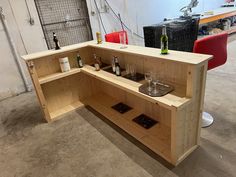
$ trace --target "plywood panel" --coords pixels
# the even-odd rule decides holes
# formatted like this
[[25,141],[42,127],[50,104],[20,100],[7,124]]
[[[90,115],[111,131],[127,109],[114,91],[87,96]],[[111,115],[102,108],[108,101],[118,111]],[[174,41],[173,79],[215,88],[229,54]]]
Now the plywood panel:
[[93,81],[95,81],[91,78],[87,78],[90,76],[87,76],[81,73],[78,73],[73,75],[50,82],[47,83],[42,85],[43,94],[45,95],[45,98],[47,102],[47,106],[50,113],[53,112],[57,111],[64,108],[65,107],[72,104],[84,99],[84,98],[92,96],[95,92],[100,91],[95,87],[97,86],[93,86]]
[[34,61],[27,60],[29,61],[26,62],[28,70],[30,74],[34,87],[36,91],[37,97],[39,101],[40,105],[41,108],[46,120],[49,122],[51,121],[50,114],[48,109],[48,105],[41,87],[39,82],[37,73],[35,68]]
[[[177,164],[196,148],[199,143],[201,121],[201,115],[203,107],[203,103],[207,65],[207,62],[212,56],[170,51],[170,55],[159,55],[159,50],[134,46],[130,46],[126,49],[120,49],[118,44],[105,43],[98,45],[93,41],[81,45],[69,46],[61,49],[61,51],[47,51],[22,57],[28,62],[29,70],[43,111],[47,120],[50,121],[58,116],[75,109],[86,104],[90,105],[101,113],[114,123],[137,139],[155,152],[160,155],[173,164]],[[61,74],[58,58],[68,56],[72,67],[77,67],[76,54],[79,53],[85,63],[90,64],[93,60],[94,53],[109,65],[114,55],[120,57],[120,64],[124,69],[126,63],[135,64],[138,72],[143,73],[150,71],[159,74],[163,80],[175,87],[174,91],[162,97],[152,97],[142,94],[137,90],[142,83],[133,82],[122,77],[118,77],[102,70],[96,72],[92,66],[86,65],[82,68],[66,74]],[[155,127],[147,131],[133,122],[132,119],[142,113],[143,113],[159,121]],[[120,115],[110,107],[119,102],[123,102],[135,108],[124,115]],[[31,66],[31,60],[35,61]]]
[[[168,108],[171,106],[180,107],[186,104],[188,104],[189,100],[188,98],[180,96],[179,98],[178,93],[176,95],[172,95],[173,92],[161,97],[151,97],[143,94],[138,91],[138,89],[141,84],[136,82],[131,81],[122,77],[118,77],[114,75],[107,72],[101,70],[98,72],[93,69],[95,68],[90,66],[86,66],[82,68],[81,71],[82,72],[109,84],[121,89],[127,92],[131,93],[156,104],[159,104],[167,107]],[[181,92],[180,95],[182,95],[182,91],[185,90],[183,87],[179,86],[177,87],[176,87],[175,91],[179,91]],[[177,90],[178,87],[181,90]]]
[[99,48],[93,48],[93,53],[102,58],[103,63],[111,64],[111,61],[113,56],[117,56],[119,60],[119,65],[120,63],[121,67],[125,69],[125,65],[128,64],[134,66],[135,66],[137,72],[142,73],[148,72],[157,73],[162,81],[169,82],[173,84],[178,83],[178,85],[182,85],[182,86],[186,87],[186,83],[187,77],[186,72],[187,74],[187,65],[183,63],[183,64],[172,61],[164,60],[160,60],[156,58],[151,57],[147,57],[125,53],[120,53],[112,51],[106,50],[105,51]]
[[95,88],[99,88],[99,90],[109,96],[114,98],[119,101],[124,103],[134,108],[158,121],[159,121],[163,124],[168,127],[170,127],[171,116],[171,112],[170,110],[153,103],[145,100],[133,94],[131,94],[127,92],[109,84],[99,81],[101,82],[97,82],[97,86],[96,84]]
[[78,101],[79,99],[79,93],[78,84],[75,83],[80,83],[80,79],[79,74],[76,74],[74,75],[50,82],[42,85],[42,89],[48,104],[48,106],[49,112],[53,112],[64,107],[65,106]]
[[141,114],[140,110],[136,109],[134,109],[126,113],[122,114],[118,113],[110,107],[120,102],[120,100],[117,100],[112,97],[111,97],[106,94],[102,93],[93,96],[85,100],[84,99],[84,103],[89,105],[97,111],[102,114],[108,119],[114,123],[141,142],[155,152],[170,162],[170,128],[160,123],[147,130],[133,122],[132,119],[136,116]]
[[201,126],[202,105],[204,96],[205,83],[206,75],[206,71],[207,65],[202,65],[204,66],[194,67],[190,66],[188,69],[188,75],[187,84],[188,82],[187,91],[187,95],[191,97],[192,97],[192,102],[187,106],[181,110],[180,110],[175,114],[177,114],[176,118],[178,118],[178,121],[176,121],[176,154],[179,161],[184,159],[187,155],[186,154],[190,153],[199,143],[200,130]]
[[55,55],[42,58],[35,60],[34,61],[35,68],[37,73],[38,77],[45,77],[45,76],[60,72],[61,72],[61,70],[59,62],[59,58],[66,57],[68,57],[71,69],[72,68],[78,68],[77,58],[77,54],[79,54],[81,57],[84,63],[84,64],[92,62],[91,61],[91,56],[90,58],[91,51],[90,53],[90,48],[82,48],[72,52],[62,53]]

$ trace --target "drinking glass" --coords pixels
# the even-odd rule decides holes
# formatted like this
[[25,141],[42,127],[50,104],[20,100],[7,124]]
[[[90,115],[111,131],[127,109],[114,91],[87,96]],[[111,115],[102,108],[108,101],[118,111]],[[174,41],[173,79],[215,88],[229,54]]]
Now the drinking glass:
[[125,31],[121,31],[119,34],[120,44],[123,45],[119,48],[123,49],[127,48],[126,43],[126,35]]
[[131,77],[135,77],[136,75],[136,65],[132,64],[131,66],[130,64],[130,71]]
[[145,80],[149,81],[148,82],[148,86],[147,89],[150,93],[152,91],[151,84],[152,79],[152,75],[151,72],[147,72],[146,74],[145,72]]
[[160,79],[158,74],[156,73],[154,73],[153,76],[152,83],[154,84],[154,88],[153,93],[156,94],[159,92],[157,88],[157,84],[159,83]]
[[130,74],[130,65],[129,64],[125,64],[125,71],[127,75]]

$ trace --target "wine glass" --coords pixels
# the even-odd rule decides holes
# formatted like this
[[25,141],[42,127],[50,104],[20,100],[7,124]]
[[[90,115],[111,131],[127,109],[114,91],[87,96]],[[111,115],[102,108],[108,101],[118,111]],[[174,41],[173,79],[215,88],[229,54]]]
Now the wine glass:
[[148,82],[148,87],[147,88],[148,92],[151,92],[152,90],[151,86],[152,76],[151,72],[146,72],[145,75],[145,80],[149,81]]
[[158,84],[160,79],[158,74],[156,72],[155,74],[154,72],[153,77],[152,83],[154,84],[154,88],[153,93],[156,94],[159,92],[157,88],[157,84]]

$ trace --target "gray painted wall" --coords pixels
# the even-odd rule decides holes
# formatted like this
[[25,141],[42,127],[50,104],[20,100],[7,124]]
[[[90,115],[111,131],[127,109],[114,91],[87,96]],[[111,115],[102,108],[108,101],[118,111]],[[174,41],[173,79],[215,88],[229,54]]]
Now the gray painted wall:
[[[13,37],[14,42],[17,46],[17,50],[20,56],[29,53],[40,51],[47,50],[47,48],[42,31],[41,27],[35,7],[33,0],[27,0],[29,7],[30,11],[35,21],[35,25],[30,25],[28,21],[29,20],[29,16],[27,11],[27,7],[24,0],[0,0],[0,5],[3,9],[4,14],[8,25],[10,29],[10,33]],[[18,94],[25,91],[24,85],[18,70],[14,59],[12,53],[6,34],[0,21],[0,54],[1,52],[0,61],[0,100],[5,98],[11,96]],[[25,65],[25,63],[21,60],[23,67],[24,65],[24,70],[27,75],[29,82],[30,79],[27,71]]]

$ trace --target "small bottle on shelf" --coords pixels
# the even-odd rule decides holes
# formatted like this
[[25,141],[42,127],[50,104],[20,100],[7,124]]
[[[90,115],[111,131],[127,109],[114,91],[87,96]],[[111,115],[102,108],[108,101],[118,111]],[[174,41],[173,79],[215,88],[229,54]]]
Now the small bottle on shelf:
[[55,50],[59,50],[60,48],[59,40],[58,40],[55,32],[53,32],[53,40],[55,43]]
[[115,57],[115,62],[116,74],[117,76],[121,76],[121,68],[119,64],[118,59],[119,58]]
[[77,54],[77,57],[78,67],[81,68],[83,67],[83,63],[81,58],[79,54]]
[[161,43],[161,54],[166,55],[164,54],[168,54],[168,38],[167,34],[166,27],[164,24],[162,28]]
[[112,61],[112,70],[114,74],[116,74],[116,70],[115,59],[117,57],[113,56]]
[[96,54],[94,54],[94,59],[95,61],[94,66],[96,71],[99,71],[100,69],[100,65],[98,60]]

